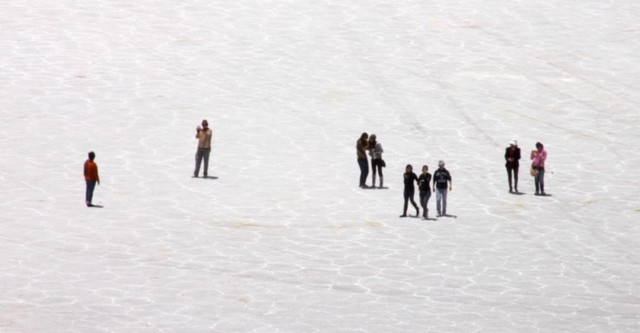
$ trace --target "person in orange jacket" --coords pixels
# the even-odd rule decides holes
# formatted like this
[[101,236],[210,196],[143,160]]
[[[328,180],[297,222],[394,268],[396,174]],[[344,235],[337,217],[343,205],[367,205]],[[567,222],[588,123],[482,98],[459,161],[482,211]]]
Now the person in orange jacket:
[[95,157],[95,153],[93,151],[88,153],[88,160],[85,161],[84,166],[84,175],[86,183],[86,203],[87,207],[91,207],[95,206],[92,203],[93,194],[96,184],[100,185],[100,179],[99,177],[97,164],[94,161]]

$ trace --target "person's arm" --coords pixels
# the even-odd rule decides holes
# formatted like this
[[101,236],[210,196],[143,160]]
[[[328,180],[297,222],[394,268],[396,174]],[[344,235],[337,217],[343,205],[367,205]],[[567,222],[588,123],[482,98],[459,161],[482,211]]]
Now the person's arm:
[[436,184],[436,173],[434,173],[432,179],[432,189],[434,193],[436,191],[436,187],[435,182]]
[[200,133],[202,130],[202,129],[199,125],[196,130],[196,133],[195,138],[198,139],[199,139],[200,135]]
[[100,183],[100,179],[99,175],[98,168],[97,164],[93,164],[95,165],[96,178],[98,186]]
[[449,189],[449,191],[452,191],[452,178],[450,174],[451,173],[448,173]]
[[86,177],[88,173],[87,163],[88,164],[87,160],[84,164],[84,176]]

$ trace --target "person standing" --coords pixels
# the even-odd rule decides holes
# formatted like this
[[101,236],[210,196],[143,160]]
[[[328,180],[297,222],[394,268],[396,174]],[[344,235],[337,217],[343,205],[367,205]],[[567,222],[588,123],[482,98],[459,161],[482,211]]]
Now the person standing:
[[410,201],[413,206],[416,210],[416,217],[420,216],[419,215],[419,209],[414,200],[414,192],[415,194],[414,181],[418,184],[418,178],[414,172],[413,174],[412,165],[408,164],[406,167],[406,170],[404,174],[404,203],[403,214],[399,217],[406,217],[407,215],[408,202]]
[[428,166],[424,165],[422,168],[422,173],[418,179],[419,189],[420,201],[423,211],[423,216],[426,220],[428,217],[428,209],[427,205],[431,195],[431,188],[430,184],[432,176],[428,171]]
[[208,178],[208,170],[209,158],[211,149],[211,145],[212,131],[208,126],[208,122],[206,119],[202,121],[201,126],[197,126],[195,138],[198,139],[198,145],[195,160],[195,169],[193,177],[196,178],[199,176],[200,167],[204,159],[204,167],[203,174],[204,178]]
[[446,215],[447,201],[447,190],[450,191],[452,190],[452,179],[449,171],[445,168],[445,164],[443,160],[438,161],[438,170],[435,171],[433,175],[433,191],[436,192],[437,210],[438,216]]
[[369,147],[368,138],[368,133],[363,132],[360,138],[356,144],[357,156],[357,160],[360,170],[360,177],[359,186],[362,188],[369,188],[366,184],[366,180],[368,176],[368,161],[366,151]]
[[369,138],[369,152],[371,157],[372,179],[372,187],[376,187],[376,169],[380,179],[380,188],[383,188],[383,174],[382,169],[385,165],[382,159],[382,153],[384,152],[381,143],[377,142],[377,138],[375,134],[372,134]]
[[530,158],[532,159],[532,168],[537,171],[534,179],[535,185],[535,195],[546,195],[544,188],[545,163],[547,156],[547,152],[544,148],[543,144],[537,141],[536,146],[536,150],[532,150]]
[[88,153],[88,160],[85,161],[84,166],[84,175],[86,186],[85,200],[87,207],[91,207],[95,206],[92,203],[93,194],[96,184],[100,185],[100,180],[98,171],[98,167],[94,160],[95,160],[95,153],[92,151]]
[[507,172],[508,176],[509,192],[512,193],[514,188],[512,185],[512,173],[515,183],[515,193],[518,193],[518,181],[519,161],[521,157],[521,153],[520,149],[517,145],[517,140],[512,140],[509,147],[506,148],[504,157],[506,161],[505,165]]

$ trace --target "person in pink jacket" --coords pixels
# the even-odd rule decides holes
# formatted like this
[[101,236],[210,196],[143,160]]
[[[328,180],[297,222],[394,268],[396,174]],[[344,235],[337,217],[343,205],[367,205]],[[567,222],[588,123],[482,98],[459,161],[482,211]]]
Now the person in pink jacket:
[[534,179],[536,192],[535,191],[535,195],[546,195],[544,187],[545,162],[547,157],[547,152],[544,148],[543,144],[537,141],[536,146],[536,150],[531,150],[532,168],[538,171]]

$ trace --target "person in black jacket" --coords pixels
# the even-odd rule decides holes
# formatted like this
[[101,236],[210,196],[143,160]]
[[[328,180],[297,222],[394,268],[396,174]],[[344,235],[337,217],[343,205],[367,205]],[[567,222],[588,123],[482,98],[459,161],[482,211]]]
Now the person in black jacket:
[[416,210],[416,217],[420,216],[419,215],[419,209],[414,200],[414,192],[415,194],[414,181],[418,184],[418,179],[416,175],[412,170],[412,167],[409,163],[406,167],[406,171],[404,174],[404,207],[403,214],[399,217],[406,217],[407,215],[408,202],[411,201],[411,203]]
[[423,216],[426,220],[428,217],[428,211],[427,204],[428,206],[428,201],[431,195],[431,188],[430,184],[432,176],[428,171],[428,166],[424,165],[422,168],[422,173],[418,179],[419,189],[420,201],[423,211]]
[[505,166],[508,174],[509,192],[513,194],[512,174],[515,181],[515,193],[518,193],[518,179],[519,161],[521,157],[520,149],[517,145],[517,141],[514,140],[510,142],[510,146],[505,149],[505,155],[504,155],[506,162]]
[[434,172],[433,177],[433,191],[436,192],[437,211],[439,216],[448,215],[446,214],[447,204],[447,193],[448,195],[447,186],[449,191],[453,190],[452,189],[452,179],[449,171],[445,169],[445,163],[441,159],[438,163],[439,168]]

